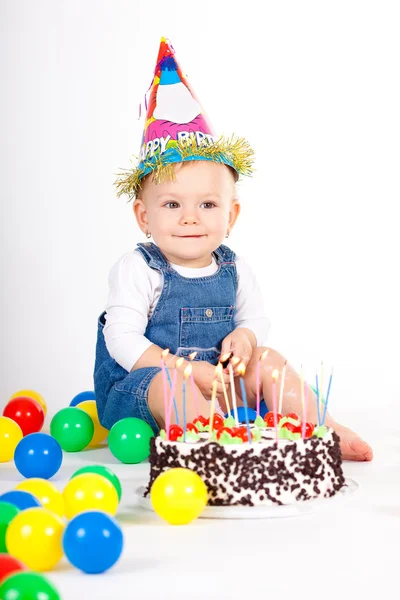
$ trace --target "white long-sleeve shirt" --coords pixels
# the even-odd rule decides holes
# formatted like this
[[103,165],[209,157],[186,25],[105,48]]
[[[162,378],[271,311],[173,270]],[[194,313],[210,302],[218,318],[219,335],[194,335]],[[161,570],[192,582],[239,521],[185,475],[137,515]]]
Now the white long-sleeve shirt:
[[[148,266],[138,249],[123,254],[111,269],[109,275],[109,294],[105,309],[106,313],[106,323],[103,330],[106,346],[111,357],[126,370],[130,371],[139,358],[153,343],[144,336],[149,321],[160,297],[163,286],[163,273]],[[263,299],[255,276],[244,258],[237,257],[236,264],[238,283],[236,302],[236,311],[234,319],[235,328],[241,327],[250,329],[255,335],[258,346],[265,345],[270,323],[265,315]],[[193,278],[213,275],[219,268],[213,255],[211,264],[201,268],[191,268],[170,264],[181,276]]]

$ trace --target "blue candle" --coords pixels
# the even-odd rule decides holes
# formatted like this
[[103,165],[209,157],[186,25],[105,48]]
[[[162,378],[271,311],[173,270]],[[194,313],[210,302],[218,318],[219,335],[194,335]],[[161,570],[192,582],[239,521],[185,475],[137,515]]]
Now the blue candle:
[[246,423],[247,428],[248,438],[250,444],[252,443],[252,439],[251,434],[249,421],[248,414],[248,410],[247,399],[245,389],[244,380],[241,376],[240,379],[240,383],[242,395],[242,399],[244,407]]
[[330,392],[331,383],[332,379],[333,369],[332,370],[328,384],[327,397],[326,395],[324,410],[322,420],[322,424],[326,423],[325,422],[327,410],[329,394]]

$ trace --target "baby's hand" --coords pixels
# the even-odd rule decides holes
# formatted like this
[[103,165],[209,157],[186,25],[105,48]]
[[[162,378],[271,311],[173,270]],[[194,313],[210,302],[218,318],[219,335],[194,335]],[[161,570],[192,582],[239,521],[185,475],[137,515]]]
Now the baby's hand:
[[[203,395],[206,399],[210,399],[212,395],[212,386],[215,376],[216,366],[204,361],[194,361],[190,363],[193,369],[193,379]],[[221,373],[217,378],[217,396],[223,394],[223,389],[221,381],[221,377],[223,377],[226,386],[229,386],[229,374],[221,372]]]
[[[227,336],[224,339],[222,343],[221,354],[222,356],[232,353],[234,357],[240,360],[246,367],[249,362],[252,355],[252,351],[253,349],[248,336],[244,330],[238,328],[233,331]],[[238,374],[237,368],[240,363],[237,361],[233,361],[235,375]]]

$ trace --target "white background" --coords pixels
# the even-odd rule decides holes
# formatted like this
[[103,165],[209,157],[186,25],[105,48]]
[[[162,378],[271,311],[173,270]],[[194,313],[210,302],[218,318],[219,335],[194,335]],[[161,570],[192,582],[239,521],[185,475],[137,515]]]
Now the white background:
[[2,235],[1,354],[0,402],[4,405],[14,391],[30,386],[45,396],[51,415],[82,390],[91,389],[97,322],[106,300],[108,271],[118,257],[144,239],[134,220],[131,205],[117,198],[112,184],[119,169],[129,167],[132,155],[138,153],[143,123],[138,120],[138,107],[151,81],[161,35],[171,38],[179,61],[218,133],[244,135],[257,153],[257,173],[239,187],[244,210],[229,241],[231,247],[248,258],[258,273],[272,327],[270,342],[298,368],[302,362],[309,378],[323,359],[327,375],[335,367],[331,401],[338,410],[370,408],[395,399],[399,349],[398,235],[400,107],[399,61],[400,51],[398,3],[385,1],[217,2],[98,0],[1,0],[1,210]]

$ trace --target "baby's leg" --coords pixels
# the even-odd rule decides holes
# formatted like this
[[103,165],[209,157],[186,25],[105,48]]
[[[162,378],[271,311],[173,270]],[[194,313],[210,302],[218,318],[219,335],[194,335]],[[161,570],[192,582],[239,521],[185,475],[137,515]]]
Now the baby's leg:
[[[150,385],[148,395],[148,403],[150,411],[160,427],[165,428],[164,382],[163,384],[162,372],[159,372],[153,379]],[[192,384],[189,378],[186,383],[186,423],[192,422],[197,416],[197,406],[200,414],[208,419],[210,413],[210,404],[204,397],[196,385],[194,387],[196,398],[196,403],[193,396]],[[183,374],[178,368],[177,373],[175,398],[179,417],[178,419],[181,427],[183,423]],[[170,423],[173,424],[177,422],[175,414],[174,405],[172,403],[171,418]],[[167,383],[168,397],[169,404],[170,387]],[[173,372],[171,369],[170,374],[172,380]]]
[[[342,455],[345,460],[366,461],[372,460],[373,454],[371,447],[354,432],[338,423],[327,413],[325,424],[335,430],[341,438]],[[261,393],[264,398],[269,410],[273,410],[272,395],[272,373],[275,368],[280,372],[276,383],[277,393],[277,402],[279,402],[280,379],[285,358],[276,351],[270,348],[267,357],[263,360],[260,372],[260,379]],[[300,377],[291,366],[287,363],[285,376],[282,409],[283,414],[290,412],[296,412],[302,419],[301,386]],[[259,358],[266,349],[265,347],[259,347],[254,349],[250,362],[247,366],[244,381],[248,405],[254,409],[256,405],[256,371]],[[308,408],[306,417],[307,421],[317,423],[316,394],[309,388]],[[235,388],[240,398],[240,385],[239,378],[235,377]]]

